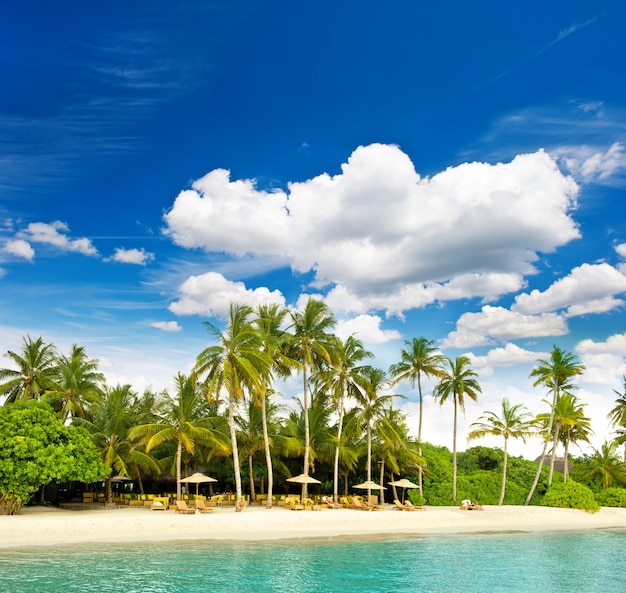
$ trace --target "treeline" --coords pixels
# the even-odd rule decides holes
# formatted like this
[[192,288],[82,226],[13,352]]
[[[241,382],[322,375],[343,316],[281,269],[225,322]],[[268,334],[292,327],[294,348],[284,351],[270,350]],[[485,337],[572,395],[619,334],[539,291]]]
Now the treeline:
[[[19,402],[34,401],[51,409],[60,425],[89,438],[105,469],[87,469],[83,481],[93,481],[94,471],[106,480],[107,501],[111,499],[111,476],[131,476],[143,492],[143,482],[173,478],[180,498],[182,475],[201,469],[215,476],[225,489],[233,488],[239,501],[244,489],[254,498],[259,488],[267,493],[270,506],[275,482],[300,473],[321,480],[320,489],[337,497],[359,481],[374,480],[383,485],[401,476],[415,481],[417,487],[410,495],[429,504],[455,504],[460,498],[474,498],[485,504],[535,504],[554,483],[585,482],[598,491],[626,482],[623,461],[618,457],[617,446],[626,440],[626,395],[619,393],[610,419],[618,438],[575,465],[589,468],[570,475],[567,463],[562,474],[554,471],[559,448],[567,459],[572,444],[588,441],[591,429],[582,404],[574,394],[575,380],[585,369],[575,356],[555,346],[549,359],[538,361],[530,376],[551,397],[549,412],[532,419],[523,406],[502,400],[502,410],[485,412],[472,426],[471,440],[490,434],[503,438],[503,451],[478,448],[457,454],[457,418],[467,399],[477,401],[482,391],[469,357],[448,358],[424,337],[405,341],[397,362],[386,371],[369,364],[373,356],[354,335],[342,340],[334,336],[335,317],[324,303],[313,298],[299,311],[264,305],[254,310],[246,305],[232,304],[225,328],[206,322],[211,344],[199,354],[190,375],[178,374],[170,391],[136,393],[130,385],[108,386],[95,361],[78,345],[61,355],[54,345],[26,336],[21,351],[7,351],[13,367],[0,369],[0,394],[6,396],[2,415],[28,408]],[[12,465],[32,462],[11,423],[0,424],[0,509],[14,509],[24,502],[24,491],[15,496],[15,478],[8,479]],[[455,416],[451,451],[422,442],[422,380],[435,381],[433,396]],[[544,447],[539,464],[507,456],[508,440],[536,435],[543,437]],[[389,394],[400,385],[409,387],[419,400],[418,435],[410,435],[406,416],[395,404],[396,396]],[[296,375],[302,378],[302,391],[297,410],[281,408],[276,401],[275,381]],[[67,475],[53,472],[37,480],[29,479],[30,489]],[[483,451],[481,460],[472,457],[474,451]],[[308,485],[302,485],[302,497],[308,496]]]

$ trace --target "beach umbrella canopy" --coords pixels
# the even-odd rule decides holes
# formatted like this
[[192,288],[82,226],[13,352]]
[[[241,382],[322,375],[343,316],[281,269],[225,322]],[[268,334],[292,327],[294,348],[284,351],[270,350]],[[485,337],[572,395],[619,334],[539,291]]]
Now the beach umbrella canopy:
[[133,479],[126,476],[118,475],[111,478],[111,482],[114,483],[129,482],[133,481]]
[[371,490],[385,490],[386,488],[370,480],[357,485],[352,486],[354,487],[352,488]]
[[181,483],[196,484],[196,495],[198,495],[199,484],[202,483],[217,482],[216,479],[205,475],[199,472],[197,472],[189,476],[180,480]]
[[285,481],[301,484],[319,484],[322,482],[306,474],[301,474],[294,477],[289,478]]
[[405,478],[398,480],[387,483],[392,486],[400,487],[403,489],[402,498],[402,502],[404,503],[405,496],[405,492],[407,488],[419,488],[418,485]]

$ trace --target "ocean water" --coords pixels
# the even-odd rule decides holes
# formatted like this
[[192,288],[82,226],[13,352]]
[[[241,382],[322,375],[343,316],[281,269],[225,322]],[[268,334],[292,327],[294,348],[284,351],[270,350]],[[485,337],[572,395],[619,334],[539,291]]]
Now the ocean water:
[[434,593],[546,593],[559,592],[594,593],[624,593],[626,589],[626,530],[608,530],[571,534],[514,534],[355,541],[329,540],[306,540],[264,543],[182,542],[147,544],[26,548],[1,551],[0,557],[0,591],[13,593],[102,592],[147,593],[267,593],[349,593],[353,592]]

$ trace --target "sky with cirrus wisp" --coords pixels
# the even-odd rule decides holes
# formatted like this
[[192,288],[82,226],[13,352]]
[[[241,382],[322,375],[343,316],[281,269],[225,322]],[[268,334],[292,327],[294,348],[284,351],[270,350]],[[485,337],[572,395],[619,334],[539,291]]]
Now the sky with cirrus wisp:
[[[605,418],[626,373],[626,168],[625,7],[613,1],[530,3],[505,8],[491,0],[481,4],[353,1],[286,6],[278,1],[137,2],[87,6],[74,0],[58,5],[29,0],[7,7],[0,26],[3,59],[0,63],[0,350],[19,350],[23,336],[42,337],[66,353],[74,342],[83,345],[112,383],[130,383],[138,390],[167,387],[177,372],[187,372],[210,338],[202,321],[222,325],[232,301],[298,307],[309,297],[323,299],[336,314],[338,336],[357,335],[375,355],[373,362],[384,369],[397,360],[405,339],[426,335],[449,357],[468,354],[484,389],[478,403],[469,402],[459,433],[462,443],[470,423],[486,410],[497,410],[503,395],[536,413],[543,411],[545,390],[534,388],[528,376],[537,359],[547,357],[555,344],[578,355],[586,367],[577,392],[592,419],[594,447],[611,435]],[[424,439],[450,446],[452,413],[427,397]],[[410,384],[395,387],[409,398],[398,402],[415,424],[416,396]],[[297,380],[280,389],[285,402],[298,395]],[[541,445],[537,440],[528,450],[515,443],[513,449],[532,457]]]

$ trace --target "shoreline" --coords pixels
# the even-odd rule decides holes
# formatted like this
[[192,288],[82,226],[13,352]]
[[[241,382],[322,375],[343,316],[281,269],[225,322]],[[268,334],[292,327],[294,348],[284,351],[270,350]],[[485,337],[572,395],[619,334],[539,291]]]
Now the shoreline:
[[429,507],[424,511],[410,512],[395,510],[390,506],[381,511],[370,512],[348,509],[324,509],[320,511],[292,511],[279,506],[269,510],[262,506],[251,506],[237,514],[233,507],[216,508],[213,513],[188,515],[167,511],[152,511],[148,508],[132,507],[76,511],[49,507],[24,507],[19,515],[0,517],[0,549],[60,545],[181,541],[271,541],[288,540],[383,539],[436,536],[451,536],[518,533],[570,532],[601,529],[626,529],[626,509],[604,507],[594,514],[578,510],[527,506],[485,506],[485,511],[462,511],[456,507]]

